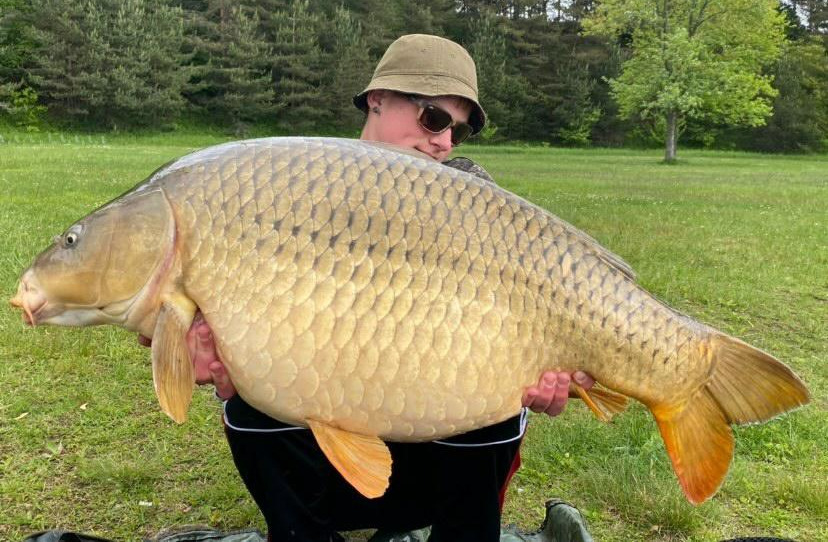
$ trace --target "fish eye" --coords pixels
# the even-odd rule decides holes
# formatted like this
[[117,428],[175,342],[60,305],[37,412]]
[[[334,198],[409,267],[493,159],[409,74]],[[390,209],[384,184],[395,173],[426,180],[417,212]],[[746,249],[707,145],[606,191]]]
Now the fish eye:
[[77,230],[73,229],[64,234],[63,239],[63,248],[72,248],[78,244],[79,238],[79,233]]

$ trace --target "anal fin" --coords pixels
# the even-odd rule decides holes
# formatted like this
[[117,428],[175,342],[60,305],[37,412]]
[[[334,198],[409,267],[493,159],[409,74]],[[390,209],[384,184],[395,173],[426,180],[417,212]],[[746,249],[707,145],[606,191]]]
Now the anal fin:
[[183,423],[186,419],[195,383],[195,373],[186,344],[186,336],[196,311],[196,305],[181,293],[164,297],[152,338],[152,366],[154,387],[162,410],[177,423]]
[[377,437],[357,434],[333,427],[327,424],[311,420],[308,424],[325,456],[337,470],[355,489],[368,498],[377,498],[384,494],[389,484],[392,460],[389,449],[383,441]]
[[715,493],[721,484],[733,457],[734,441],[729,423],[717,402],[706,388],[702,388],[682,406],[650,408],[654,415],[679,482],[688,500],[694,504],[702,503]]
[[591,389],[587,390],[576,384],[572,383],[571,387],[590,409],[598,419],[604,422],[609,422],[614,415],[619,413],[626,409],[628,401],[626,396],[613,391],[597,383],[595,383]]

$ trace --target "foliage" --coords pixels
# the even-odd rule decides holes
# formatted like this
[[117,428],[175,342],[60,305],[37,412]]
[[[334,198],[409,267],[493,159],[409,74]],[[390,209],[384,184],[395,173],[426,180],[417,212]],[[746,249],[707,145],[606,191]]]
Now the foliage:
[[187,86],[186,94],[192,104],[208,113],[212,119],[231,124],[238,135],[244,135],[247,125],[273,113],[275,109],[273,102],[272,74],[270,60],[271,48],[260,29],[259,15],[255,10],[248,14],[242,5],[230,6],[220,4],[209,4],[202,9],[189,11],[188,17],[192,48],[197,51],[192,60],[192,77]]
[[5,112],[10,118],[13,124],[30,132],[37,132],[47,107],[39,104],[37,92],[30,87],[26,87],[21,83],[0,85],[0,112]]
[[76,121],[83,120],[112,128],[125,125],[157,125],[176,117],[183,103],[181,92],[186,76],[185,71],[180,69],[183,28],[180,11],[167,6],[159,0],[90,0],[83,2],[72,0],[34,0],[31,17],[33,28],[41,49],[50,53],[37,56],[27,72],[28,77],[49,105],[50,110]]
[[798,13],[801,14],[802,18],[809,33],[814,34],[828,34],[828,0],[783,0],[783,4],[789,6]]
[[611,81],[613,95],[619,103],[619,113],[626,118],[634,116],[650,122],[666,119],[666,160],[674,159],[678,125],[687,119],[699,119],[730,124],[762,125],[771,112],[771,100],[776,94],[771,77],[763,73],[763,68],[777,59],[784,37],[784,25],[775,0],[734,0],[700,3],[690,0],[603,0],[584,24],[590,33],[614,36],[630,34],[632,54],[624,63],[622,74]]
[[371,77],[372,65],[361,24],[352,13],[340,5],[335,9],[331,26],[332,53],[337,59],[323,87],[323,92],[328,101],[332,117],[331,123],[337,128],[345,130],[359,125],[364,115],[353,106],[352,98],[364,89]]
[[788,43],[774,69],[774,84],[779,93],[773,103],[773,115],[768,121],[767,125],[755,131],[743,146],[757,150],[770,151],[823,151],[828,145],[828,60],[825,49],[818,43],[807,39],[807,41]]
[[[238,0],[0,0],[0,84],[19,83],[35,89],[51,120],[79,122],[91,128],[130,128],[169,126],[193,122],[242,136],[253,132],[357,134],[363,118],[350,99],[368,83],[374,66],[389,44],[403,33],[425,32],[446,36],[465,46],[476,60],[481,101],[493,125],[488,141],[523,140],[568,145],[619,145],[656,136],[663,141],[668,130],[688,143],[765,149],[774,138],[787,149],[816,150],[815,141],[828,139],[818,114],[812,122],[797,112],[819,110],[818,97],[825,59],[816,54],[818,45],[828,49],[828,0],[605,0],[417,0]],[[784,59],[773,63],[784,33],[789,41],[814,43],[812,52],[785,48]],[[770,116],[768,129],[761,127],[774,105],[780,111]],[[582,32],[586,20],[592,33]]]
[[273,22],[276,32],[273,42],[274,46],[273,75],[278,122],[280,126],[300,131],[329,122],[330,114],[321,84],[324,78],[323,52],[319,44],[321,17],[311,11],[307,0],[292,0],[286,10],[274,14]]
[[591,142],[592,132],[602,113],[601,107],[596,103],[596,90],[600,77],[593,72],[595,65],[604,65],[601,73],[608,73],[607,52],[603,43],[596,43],[594,39],[585,39],[577,34],[579,27],[571,25],[559,25],[559,34],[555,42],[560,50],[558,54],[548,55],[558,60],[552,65],[552,72],[555,76],[555,86],[544,89],[547,93],[559,97],[552,110],[552,126],[561,143],[572,145],[587,145]]
[[36,44],[32,34],[30,26],[27,21],[27,16],[31,11],[31,3],[25,0],[0,0],[0,84],[4,82],[20,81],[24,74],[22,67],[34,53],[36,49]]
[[474,38],[468,45],[468,51],[477,61],[479,95],[480,101],[487,113],[488,121],[494,128],[486,132],[486,140],[521,135],[521,127],[524,123],[525,111],[515,106],[516,103],[526,103],[528,96],[529,84],[525,77],[508,64],[507,35],[501,20],[491,12],[484,12],[469,22],[475,29]]
[[43,116],[46,111],[46,107],[38,103],[38,96],[36,91],[30,87],[23,86],[21,82],[17,84],[12,84],[0,85],[0,111],[5,110],[15,125],[23,128],[31,132],[37,132]]

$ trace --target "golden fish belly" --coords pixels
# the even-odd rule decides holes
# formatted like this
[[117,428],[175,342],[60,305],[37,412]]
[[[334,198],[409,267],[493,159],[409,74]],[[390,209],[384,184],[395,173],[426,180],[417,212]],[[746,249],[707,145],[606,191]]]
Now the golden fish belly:
[[[543,369],[585,369],[606,385],[639,399],[657,401],[667,379],[681,389],[698,386],[708,369],[695,359],[703,344],[692,324],[643,292],[598,244],[559,219],[484,180],[417,158],[393,153],[357,142],[294,140],[272,145],[255,145],[207,160],[168,178],[165,189],[178,215],[187,294],[198,304],[213,329],[222,356],[241,395],[256,408],[286,422],[325,421],[355,432],[375,434],[390,440],[424,440],[459,433],[500,421],[519,412],[522,389],[536,380]],[[205,182],[188,183],[185,175],[208,176]]]

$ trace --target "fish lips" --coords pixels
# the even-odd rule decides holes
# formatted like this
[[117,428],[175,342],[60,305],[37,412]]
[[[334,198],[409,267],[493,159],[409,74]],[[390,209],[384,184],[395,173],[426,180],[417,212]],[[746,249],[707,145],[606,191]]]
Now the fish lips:
[[42,324],[51,324],[69,326],[93,325],[99,323],[106,323],[109,319],[108,315],[99,308],[93,307],[67,307],[62,304],[49,302],[47,298],[34,289],[27,288],[26,284],[21,283],[16,296],[9,301],[12,306],[23,310],[22,319],[25,324],[32,327]]
[[38,320],[42,320],[42,314],[48,303],[46,297],[41,294],[39,290],[30,288],[25,280],[20,282],[17,293],[9,302],[12,306],[23,310],[23,319],[26,324],[32,326],[36,325]]
[[23,309],[22,317],[25,324],[32,327],[43,324],[77,327],[110,323],[111,317],[99,308],[77,308],[69,310],[64,306],[46,302],[36,307],[19,303],[13,298],[12,305]]

